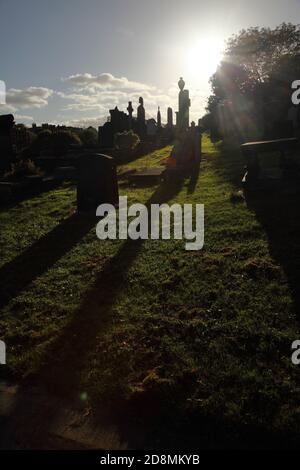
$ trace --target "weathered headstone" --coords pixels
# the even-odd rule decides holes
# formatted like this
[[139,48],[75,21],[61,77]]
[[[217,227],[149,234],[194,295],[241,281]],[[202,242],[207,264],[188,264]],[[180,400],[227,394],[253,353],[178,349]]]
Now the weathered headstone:
[[114,205],[118,204],[118,188],[116,166],[113,158],[102,154],[85,154],[79,157],[78,164],[77,204],[78,212],[95,212],[97,207],[101,204],[105,203],[109,203]]

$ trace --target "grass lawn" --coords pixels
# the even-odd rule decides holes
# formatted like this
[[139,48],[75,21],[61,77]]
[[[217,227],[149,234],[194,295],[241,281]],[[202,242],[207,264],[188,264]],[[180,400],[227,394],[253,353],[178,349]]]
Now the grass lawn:
[[[242,445],[299,441],[300,405],[299,368],[291,364],[291,343],[300,337],[298,320],[299,306],[300,225],[296,216],[300,201],[299,194],[276,192],[243,197],[237,192],[243,171],[243,163],[238,152],[232,147],[219,144],[214,146],[206,136],[203,143],[204,154],[199,176],[177,183],[138,187],[120,184],[120,194],[128,196],[128,202],[205,203],[205,247],[199,251],[185,251],[183,240],[152,241],[98,241],[95,232],[95,219],[75,214],[76,195],[74,186],[66,185],[0,212],[1,238],[0,338],[6,340],[9,373],[18,380],[25,378],[34,379],[56,393],[69,396],[83,393],[92,409],[105,405],[149,430],[148,442],[194,444],[212,447],[238,441]],[[170,146],[123,166],[120,170],[153,166],[170,153]]]

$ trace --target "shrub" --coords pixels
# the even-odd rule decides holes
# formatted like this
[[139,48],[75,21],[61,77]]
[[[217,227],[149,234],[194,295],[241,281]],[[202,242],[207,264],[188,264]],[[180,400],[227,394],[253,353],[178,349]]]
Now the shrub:
[[50,155],[60,156],[66,153],[71,145],[81,145],[81,141],[77,134],[73,132],[69,131],[60,131],[52,133],[51,131],[47,129],[40,132],[37,137],[33,143],[30,149],[33,155],[37,155],[41,153],[41,152],[45,152]]
[[5,172],[4,178],[9,181],[14,180],[20,179],[26,176],[31,176],[33,175],[40,176],[44,175],[40,168],[38,168],[32,160],[20,160],[15,163],[11,163],[11,169],[6,174]]
[[74,145],[77,146],[82,145],[82,143],[79,137],[74,132],[68,131],[59,131],[51,135],[50,145],[55,156],[60,156],[66,153],[70,147],[70,146]]
[[127,131],[115,134],[114,139],[114,147],[120,150],[133,150],[140,142],[139,136],[136,134],[131,130]]
[[44,151],[49,149],[52,135],[51,131],[47,129],[41,131],[37,134],[36,138],[32,143],[30,147],[30,151],[31,151],[33,155],[37,155]]
[[92,127],[88,127],[88,128],[83,130],[78,134],[82,142],[82,144],[88,147],[96,147],[98,143],[98,134],[96,129]]

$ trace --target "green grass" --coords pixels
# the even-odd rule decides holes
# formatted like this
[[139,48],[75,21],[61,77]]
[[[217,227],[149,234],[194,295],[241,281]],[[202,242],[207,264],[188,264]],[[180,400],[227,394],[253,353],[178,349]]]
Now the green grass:
[[[187,179],[181,184],[167,184],[139,188],[122,183],[119,190],[132,202],[205,203],[205,245],[202,251],[190,252],[184,250],[184,241],[99,241],[95,234],[95,220],[75,216],[75,189],[67,185],[19,204],[0,213],[1,235],[1,293],[4,299],[0,322],[0,331],[7,344],[10,373],[17,378],[34,376],[49,388],[67,396],[86,392],[93,409],[104,404],[118,410],[130,410],[130,419],[157,431],[159,441],[166,442],[177,440],[213,446],[228,439],[244,439],[249,444],[264,437],[299,436],[299,370],[291,362],[291,343],[299,337],[297,314],[299,299],[297,276],[300,258],[299,227],[296,217],[300,196],[292,194],[235,197],[243,171],[243,161],[234,147],[213,144],[205,137],[203,145],[204,156],[198,180],[193,184]],[[119,169],[142,168],[156,165],[171,152],[169,146]]]

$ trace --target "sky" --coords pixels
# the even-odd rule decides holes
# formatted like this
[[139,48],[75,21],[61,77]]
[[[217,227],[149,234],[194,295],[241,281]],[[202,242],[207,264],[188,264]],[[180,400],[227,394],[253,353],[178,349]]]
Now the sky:
[[210,92],[209,79],[221,58],[225,42],[231,35],[251,26],[276,26],[283,22],[300,23],[300,0],[186,0],[0,0],[0,79],[6,84],[6,104],[0,105],[0,114],[12,112],[17,122],[28,124],[46,122],[50,123],[85,126],[92,125],[96,127],[105,121],[111,108],[116,106],[125,111],[129,100],[132,101],[135,116],[139,96],[143,96],[146,116],[156,118],[157,106],[161,108],[162,122],[166,121],[167,106],[171,106],[176,112],[178,97],[178,80],[182,75],[190,92],[191,104],[190,117],[195,121],[205,113],[205,105]]

